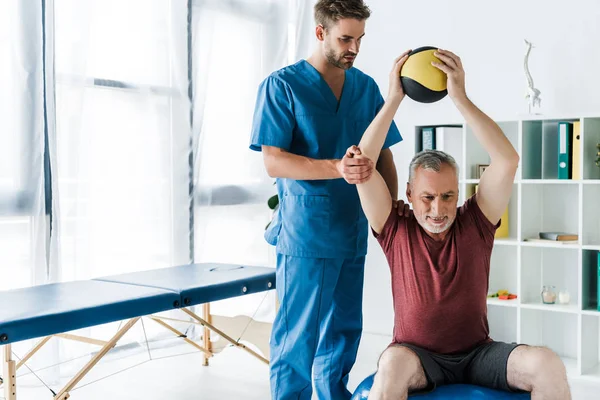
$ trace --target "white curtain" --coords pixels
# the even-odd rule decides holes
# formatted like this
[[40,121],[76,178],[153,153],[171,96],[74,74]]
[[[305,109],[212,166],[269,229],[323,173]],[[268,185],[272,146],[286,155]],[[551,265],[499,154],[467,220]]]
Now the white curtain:
[[[264,229],[271,216],[266,201],[275,191],[272,180],[266,175],[261,154],[249,150],[250,129],[258,85],[271,72],[307,55],[305,25],[314,1],[292,0],[87,0],[10,0],[0,2],[0,219],[0,289],[81,279],[196,262],[214,262],[275,266],[274,249],[263,240]],[[96,348],[91,345],[53,340],[19,372],[21,385],[58,388],[84,364]],[[213,304],[213,311],[222,315],[246,314],[260,321],[273,321],[276,295],[273,291]],[[120,343],[128,345],[122,353],[132,366],[149,358],[143,340],[164,333],[163,329],[148,322],[139,325]],[[116,332],[119,324],[109,324],[77,333],[105,340]],[[110,367],[95,369],[82,385],[117,371]],[[31,348],[33,340],[13,346],[17,358]]]
[[105,275],[164,267],[185,263],[189,261],[188,228],[188,161],[190,131],[189,114],[190,104],[187,92],[187,4],[183,1],[148,0],[102,1],[55,0],[55,36],[57,145],[56,170],[54,180],[58,182],[58,208],[56,212],[61,230],[57,240],[60,250],[60,268],[64,279],[85,279]]
[[44,59],[42,51],[44,41],[42,5],[33,1],[2,1],[0,5],[0,80],[0,290],[47,282],[49,276],[46,258],[48,222],[46,216],[44,182],[44,137],[47,128],[44,109]]
[[[40,8],[29,26],[1,13],[31,41],[32,31],[46,29],[45,47],[40,40],[35,48],[23,48],[17,43],[13,49],[41,58],[48,52],[48,77],[45,95],[38,87],[23,88],[23,97],[45,109],[52,125],[47,141],[52,187],[52,232],[50,246],[41,253],[46,259],[47,276],[60,281],[87,279],[107,275],[190,263],[190,165],[189,161],[191,132],[187,66],[188,4],[184,1],[147,0],[107,1],[45,0],[44,25]],[[80,343],[53,340],[19,372],[26,385],[59,388],[86,363],[98,347]],[[111,358],[128,358],[113,367],[110,362],[92,372],[78,387],[148,359],[145,341],[166,332],[151,322],[137,325],[119,344],[125,349]],[[40,172],[37,178],[43,190],[44,128],[31,127],[36,135],[30,146]],[[116,332],[119,322],[80,330],[77,334],[107,340]],[[37,65],[30,61],[15,60],[22,69],[10,71],[9,77],[24,75],[22,71]],[[18,359],[32,346],[32,340],[13,346]],[[28,279],[22,286],[46,282],[39,279]],[[44,199],[42,193],[38,200],[43,217]],[[30,118],[29,124],[45,121],[41,118]],[[26,76],[21,76],[24,82],[37,82]],[[19,135],[11,135],[11,141],[18,140]],[[23,117],[32,110],[24,108]]]
[[[312,9],[312,1],[253,0],[195,0],[193,4],[193,20],[194,146],[196,150],[195,169],[196,173],[195,220],[195,261],[200,262],[216,262],[276,267],[274,248],[266,243],[263,236],[265,227],[271,218],[271,212],[267,205],[268,198],[276,193],[273,181],[266,173],[261,154],[249,150],[250,131],[258,87],[261,81],[272,72],[307,55],[298,55],[297,42],[306,43],[306,36],[311,34],[301,28]],[[212,308],[218,314],[232,316],[240,314],[249,315],[260,321],[272,322],[275,311],[275,292],[230,299],[213,304]]]

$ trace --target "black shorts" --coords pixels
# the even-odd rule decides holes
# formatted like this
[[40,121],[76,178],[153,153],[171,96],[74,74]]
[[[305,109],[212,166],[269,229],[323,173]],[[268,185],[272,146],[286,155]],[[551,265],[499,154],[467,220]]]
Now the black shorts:
[[446,355],[438,354],[410,344],[400,343],[392,346],[403,346],[413,350],[420,359],[428,384],[425,389],[410,392],[428,392],[434,390],[437,386],[460,383],[477,385],[500,390],[521,392],[509,387],[507,380],[507,364],[510,353],[519,345],[501,342],[490,342],[478,346],[466,353]]

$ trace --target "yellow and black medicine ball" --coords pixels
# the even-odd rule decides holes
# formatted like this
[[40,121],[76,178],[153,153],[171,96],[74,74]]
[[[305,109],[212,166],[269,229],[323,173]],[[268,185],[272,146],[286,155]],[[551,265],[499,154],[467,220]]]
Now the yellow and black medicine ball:
[[411,51],[408,58],[400,71],[401,83],[405,94],[415,101],[425,103],[432,103],[440,100],[447,95],[447,75],[442,71],[431,64],[432,61],[441,62],[438,58],[434,56],[434,52],[438,49],[436,47],[426,46]]

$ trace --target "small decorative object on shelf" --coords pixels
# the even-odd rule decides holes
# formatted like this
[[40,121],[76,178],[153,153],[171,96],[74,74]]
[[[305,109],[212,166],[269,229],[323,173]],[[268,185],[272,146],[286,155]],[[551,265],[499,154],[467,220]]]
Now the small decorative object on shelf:
[[566,290],[561,290],[558,295],[559,303],[562,304],[569,304],[570,300],[570,296],[569,292],[565,289]]
[[598,167],[600,167],[600,143],[596,145],[598,150],[597,154],[597,158],[595,162]]
[[545,304],[555,304],[557,295],[556,294],[556,290],[555,286],[543,286],[543,289],[541,294],[542,298],[542,302]]
[[524,68],[528,86],[527,89],[526,99],[528,100],[528,113],[532,114],[532,108],[539,107],[541,106],[541,99],[540,95],[541,91],[534,87],[534,82],[529,70],[528,63],[528,59],[532,48],[534,47],[532,43],[526,40],[525,39],[525,43],[527,47],[525,56],[524,61]]
[[480,179],[484,172],[487,167],[489,167],[489,165],[487,164],[477,164],[477,168],[476,175],[477,179]]

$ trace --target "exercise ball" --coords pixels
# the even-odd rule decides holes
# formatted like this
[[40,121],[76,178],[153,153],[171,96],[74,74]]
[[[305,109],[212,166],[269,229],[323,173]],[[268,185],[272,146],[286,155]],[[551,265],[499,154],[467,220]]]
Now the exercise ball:
[[[479,386],[466,384],[452,384],[440,386],[430,393],[413,395],[409,396],[409,399],[438,400],[531,400],[530,393],[516,393],[496,390]],[[374,380],[374,374],[364,379],[357,387],[351,399],[352,400],[367,400]]]
[[373,384],[374,373],[363,380],[358,386],[352,395],[351,400],[367,400],[369,395],[370,390]]
[[434,56],[434,52],[438,49],[436,47],[426,46],[411,51],[400,72],[401,82],[405,94],[415,101],[423,103],[432,103],[440,100],[447,95],[447,75],[442,71],[431,64],[432,61],[441,62],[438,58]]

